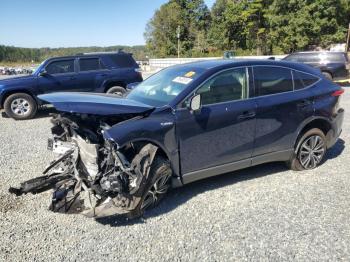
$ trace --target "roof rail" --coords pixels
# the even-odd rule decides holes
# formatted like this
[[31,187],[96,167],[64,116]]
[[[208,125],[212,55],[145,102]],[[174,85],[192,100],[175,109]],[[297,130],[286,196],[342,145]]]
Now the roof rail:
[[127,53],[122,50],[124,49],[118,49],[118,51],[107,51],[91,52],[78,53],[75,55],[87,55],[102,54],[117,54],[119,53],[130,54],[132,53]]

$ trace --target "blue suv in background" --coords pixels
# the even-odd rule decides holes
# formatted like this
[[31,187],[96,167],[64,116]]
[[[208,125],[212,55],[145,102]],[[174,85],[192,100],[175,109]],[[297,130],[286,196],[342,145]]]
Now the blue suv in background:
[[30,119],[36,114],[37,110],[43,103],[37,96],[43,94],[62,91],[67,92],[88,92],[109,93],[121,95],[124,93],[128,84],[138,82],[142,82],[141,70],[131,54],[120,51],[111,53],[95,53],[79,54],[74,56],[58,57],[48,59],[43,62],[32,75],[13,78],[0,81],[0,109],[4,108],[7,115],[17,120]]

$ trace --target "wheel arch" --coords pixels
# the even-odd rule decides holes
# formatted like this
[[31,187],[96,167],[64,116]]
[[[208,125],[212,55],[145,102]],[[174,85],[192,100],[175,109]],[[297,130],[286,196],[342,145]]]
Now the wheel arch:
[[131,144],[135,144],[142,145],[151,144],[157,147],[157,151],[156,155],[162,156],[167,159],[171,162],[170,153],[158,142],[154,140],[145,138],[134,138],[136,139],[129,140],[129,141],[122,144],[123,145],[118,145],[119,148],[124,148],[128,145]]
[[324,134],[326,136],[327,142],[328,143],[330,137],[333,130],[332,125],[328,119],[323,117],[317,117],[308,120],[301,125],[298,130],[296,138],[294,142],[294,150],[295,154],[298,151],[301,141],[299,141],[300,137],[301,137],[309,130],[313,128],[317,128],[321,130]]
[[109,89],[114,86],[120,86],[124,88],[126,88],[127,85],[124,81],[120,80],[108,80],[110,81],[106,81],[103,85],[103,89],[104,93],[106,93],[108,89]]
[[322,73],[326,73],[330,74],[332,78],[334,78],[334,74],[331,70],[327,69],[322,69],[321,71]]
[[4,107],[5,102],[8,97],[14,94],[20,93],[24,93],[31,96],[37,104],[38,105],[40,105],[40,102],[36,96],[31,92],[26,89],[18,89],[14,90],[10,90],[5,92],[2,97],[0,103],[2,109]]

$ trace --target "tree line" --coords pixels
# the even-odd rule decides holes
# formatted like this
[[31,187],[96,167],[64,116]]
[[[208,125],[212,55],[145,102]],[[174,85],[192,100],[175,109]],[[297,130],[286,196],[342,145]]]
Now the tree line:
[[42,61],[50,57],[74,55],[79,53],[98,52],[109,52],[121,50],[128,52],[133,53],[135,59],[140,60],[145,59],[145,46],[121,46],[99,47],[82,47],[60,48],[21,48],[17,47],[0,45],[0,62],[16,62],[37,63]]
[[319,47],[325,48],[334,43],[345,43],[348,26],[350,21],[350,0],[216,0],[211,10],[206,5],[203,0],[170,0],[158,9],[146,26],[145,35],[147,52],[153,57],[163,57],[176,56],[178,39],[176,32],[179,27],[180,54],[187,57],[221,55],[224,50],[232,50],[238,55],[269,54],[279,54]]
[[133,53],[136,60],[143,60],[147,57],[172,57],[177,55],[178,49],[178,38],[177,31],[179,28],[180,52],[181,56],[189,57],[210,56],[222,56],[224,50],[233,50],[237,55],[276,54],[288,53],[301,50],[306,50],[317,46],[325,48],[331,44],[345,42],[348,26],[350,22],[350,0],[216,0],[212,8],[208,8],[203,0],[170,0],[158,9],[147,24],[144,35],[146,40],[146,46],[81,47],[63,48],[22,48],[0,45],[0,62],[30,62],[38,63],[49,57],[71,55],[88,52],[116,51],[120,49]]

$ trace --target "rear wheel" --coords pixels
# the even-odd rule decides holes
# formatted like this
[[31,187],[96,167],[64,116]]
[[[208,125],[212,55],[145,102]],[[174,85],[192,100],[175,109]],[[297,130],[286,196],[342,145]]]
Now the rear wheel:
[[17,120],[23,120],[32,118],[36,113],[37,111],[37,105],[34,99],[29,95],[25,93],[17,93],[11,95],[7,98],[6,99],[4,103],[4,108],[7,115]]
[[331,74],[327,72],[322,72],[322,73],[327,79],[332,80],[333,78]]
[[288,163],[289,167],[293,170],[297,171],[313,169],[320,165],[322,161],[326,151],[326,138],[324,134],[321,130],[317,128],[313,128],[305,133],[298,141],[297,145],[298,145],[297,153],[293,155],[292,159]]
[[123,96],[126,92],[125,88],[120,86],[114,86],[110,88],[107,91],[108,94],[114,94],[119,96]]

